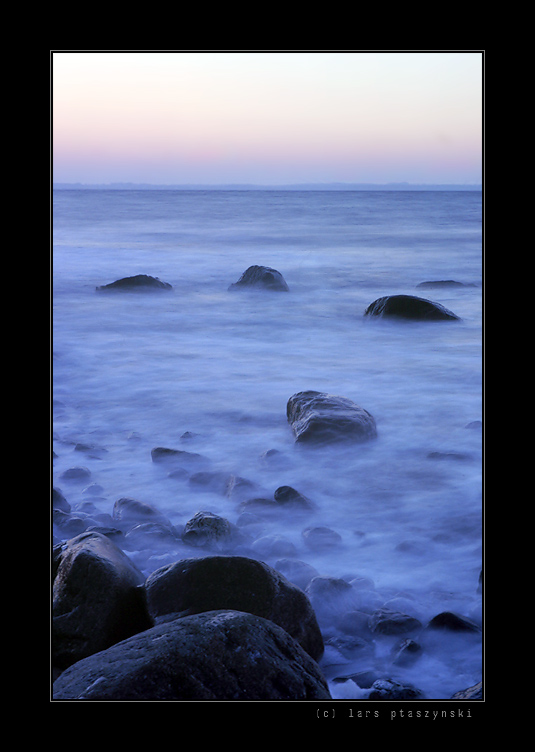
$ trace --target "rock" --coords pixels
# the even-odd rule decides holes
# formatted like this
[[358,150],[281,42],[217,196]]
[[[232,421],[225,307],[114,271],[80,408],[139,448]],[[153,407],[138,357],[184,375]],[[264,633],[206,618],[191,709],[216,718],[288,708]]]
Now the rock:
[[292,558],[296,556],[297,551],[295,545],[284,536],[276,534],[268,534],[256,539],[252,544],[251,548],[255,555],[265,558],[271,559],[280,558]]
[[290,509],[299,510],[311,510],[315,509],[315,506],[311,500],[290,486],[285,485],[277,488],[274,494],[274,498],[277,503]]
[[381,608],[374,612],[370,617],[369,624],[371,631],[375,634],[387,635],[404,634],[423,628],[421,622],[415,617],[385,608]]
[[468,688],[455,693],[450,699],[473,700],[483,700],[483,682],[480,682]]
[[172,290],[172,285],[162,281],[158,278],[142,274],[132,276],[119,279],[111,283],[101,286],[96,287],[96,291],[141,291],[164,290]]
[[156,447],[151,450],[151,458],[154,463],[162,463],[175,465],[178,464],[183,464],[187,466],[196,466],[207,463],[208,459],[201,454],[187,451],[163,447]]
[[422,282],[417,285],[417,288],[427,289],[432,288],[448,288],[471,287],[475,287],[473,283],[467,284],[453,280],[438,280],[436,281],[428,281]]
[[57,488],[53,488],[52,493],[52,505],[53,509],[58,509],[62,511],[67,513],[71,511],[71,506],[64,496],[62,492]]
[[325,550],[341,544],[342,542],[342,538],[339,533],[327,527],[321,526],[317,526],[315,527],[309,527],[302,531],[302,536],[306,545],[313,550]]
[[289,291],[288,286],[281,273],[274,269],[265,266],[253,265],[245,271],[237,282],[230,285],[228,289],[231,290],[250,287],[276,291]]
[[227,551],[243,542],[245,538],[236,526],[230,523],[227,519],[208,511],[199,511],[186,523],[182,536],[182,540],[189,545],[217,551]]
[[326,681],[317,664],[287,632],[273,622],[248,613],[232,611],[213,611],[181,618],[155,626],[69,668],[54,682],[53,699],[120,700],[319,700],[332,699]]
[[371,636],[369,625],[370,614],[357,610],[353,610],[345,612],[336,622],[336,627],[345,634],[369,639]]
[[434,451],[427,454],[428,459],[443,461],[441,460],[467,461],[472,460],[472,456],[468,453],[454,452],[446,452]]
[[284,557],[275,562],[275,569],[280,572],[292,583],[304,591],[312,579],[319,575],[318,571],[311,565],[301,560],[288,557]]
[[344,441],[364,442],[376,438],[377,433],[375,420],[371,414],[350,400],[346,398],[313,391],[305,391],[294,394],[287,402],[287,418],[295,436],[296,442],[303,443],[326,443]]
[[171,526],[157,522],[144,522],[135,525],[129,529],[124,538],[124,543],[125,547],[130,549],[147,548],[166,548],[170,545],[176,545],[180,538]]
[[312,579],[307,586],[305,592],[308,597],[317,616],[324,625],[335,622],[340,618],[341,614],[356,608],[356,595],[351,585],[346,581],[340,578],[320,575]]
[[143,583],[144,577],[123,552],[106,536],[93,532],[80,535],[70,540],[56,556],[57,569],[53,587],[52,653],[54,666],[64,668],[92,654],[105,649],[137,632],[152,626],[144,601],[144,592],[139,586]]
[[116,501],[113,508],[113,520],[126,528],[137,524],[149,522],[162,524],[170,529],[172,526],[170,521],[153,506],[149,504],[127,497],[123,497]]
[[66,469],[60,476],[60,479],[70,481],[86,481],[90,478],[91,474],[90,470],[88,468],[80,466],[77,466]]
[[314,611],[304,592],[287,580],[282,574],[263,562],[240,556],[211,556],[202,558],[181,560],[157,570],[148,577],[145,584],[149,612],[156,621],[171,614],[190,615],[208,611],[221,610],[243,611],[272,621],[287,631],[314,660],[319,660],[323,652],[323,641]]
[[403,667],[408,667],[413,665],[422,655],[422,646],[413,639],[407,638],[400,643],[394,646],[391,652],[393,665]]
[[411,685],[404,685],[391,679],[380,679],[375,681],[372,685],[369,697],[370,700],[419,700],[424,698],[423,693],[419,690]]
[[192,474],[189,478],[189,482],[190,486],[198,490],[207,491],[219,494],[224,495],[228,486],[230,476],[229,474],[221,471],[200,471]]
[[444,630],[456,632],[472,632],[477,633],[481,632],[481,628],[474,622],[464,617],[454,613],[445,611],[440,613],[431,619],[427,625],[426,629],[440,630]]
[[71,538],[80,534],[86,530],[88,526],[95,524],[95,521],[85,515],[79,514],[71,514],[59,509],[53,509],[53,524],[62,537]]
[[378,299],[368,306],[365,312],[364,316],[393,317],[414,320],[428,321],[445,320],[460,320],[458,316],[450,311],[440,304],[418,297],[410,295],[390,295]]

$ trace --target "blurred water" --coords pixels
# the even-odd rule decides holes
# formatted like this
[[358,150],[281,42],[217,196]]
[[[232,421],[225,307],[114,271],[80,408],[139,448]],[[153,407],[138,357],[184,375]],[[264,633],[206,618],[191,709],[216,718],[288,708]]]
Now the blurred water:
[[[469,615],[481,608],[477,582],[482,564],[481,497],[481,431],[466,426],[481,419],[482,330],[481,194],[474,192],[54,191],[53,220],[53,348],[54,448],[53,482],[73,505],[87,500],[86,485],[98,482],[103,491],[91,500],[103,512],[111,512],[116,499],[127,495],[154,505],[180,526],[202,508],[238,522],[237,500],[193,489],[151,461],[151,448],[163,446],[198,452],[210,458],[212,468],[246,477],[270,496],[281,485],[291,485],[314,501],[317,510],[307,519],[286,517],[265,522],[255,534],[280,534],[294,546],[295,557],[313,565],[321,575],[371,578],[383,600],[401,591],[413,600],[424,620],[445,609]],[[342,395],[367,409],[377,419],[378,439],[370,444],[317,450],[297,447],[286,419],[286,401],[295,392],[311,389]],[[398,293],[417,294],[441,303],[461,317],[461,322],[411,323],[364,319],[363,310],[379,296]],[[463,658],[441,659],[419,672],[417,684],[439,698],[481,679],[480,644]],[[253,263],[278,268],[290,287],[290,293],[229,292],[227,288]],[[95,287],[141,272],[173,284],[172,292],[158,294],[97,294]],[[309,524],[329,526],[343,539],[337,549],[321,552],[308,549],[301,532]],[[147,573],[183,553],[159,550],[132,552],[138,566]],[[92,479],[84,484],[60,480],[63,470],[76,465],[88,467]],[[457,279],[467,286],[419,290],[416,286],[425,280]],[[73,449],[78,442],[101,447],[97,458]],[[269,462],[262,454],[273,448],[281,452]],[[429,458],[433,451],[457,456]],[[197,435],[187,442],[180,437],[188,431]]]

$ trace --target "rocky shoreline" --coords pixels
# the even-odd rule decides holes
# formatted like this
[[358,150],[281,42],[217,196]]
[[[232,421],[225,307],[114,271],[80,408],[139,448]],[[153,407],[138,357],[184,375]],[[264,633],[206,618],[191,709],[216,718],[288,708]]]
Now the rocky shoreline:
[[[195,483],[210,484],[228,495],[234,491],[241,522],[239,526],[212,512],[198,511],[183,527],[177,528],[155,507],[130,498],[117,499],[111,515],[98,514],[88,502],[83,510],[72,508],[59,488],[53,492],[54,520],[52,636],[53,700],[240,700],[319,700],[335,698],[344,687],[357,686],[361,700],[426,700],[419,687],[396,680],[396,668],[414,665],[448,633],[469,641],[481,641],[481,628],[476,622],[451,612],[441,612],[424,625],[401,598],[384,601],[365,577],[348,580],[321,575],[275,536],[253,536],[247,522],[287,510],[302,516],[304,541],[313,549],[335,549],[340,537],[330,528],[306,525],[315,503],[288,485],[278,488],[272,499],[252,496],[253,485],[245,480],[202,469],[201,455],[158,447],[152,453],[152,461],[169,463],[170,474],[191,455],[198,464],[189,477]],[[372,659],[377,644],[393,646],[384,671],[335,672],[327,681],[325,653]],[[184,556],[145,577],[128,554],[141,548],[164,549],[172,543]],[[482,699],[482,684],[460,689],[453,699]],[[87,481],[83,468],[71,468],[67,477]]]
[[[253,481],[211,469],[209,460],[201,454],[160,446],[151,451],[151,461],[165,467],[170,477],[185,480],[191,487],[214,491],[236,501],[239,525],[202,508],[180,528],[174,525],[155,507],[127,496],[116,500],[111,514],[103,514],[90,500],[73,508],[60,488],[53,489],[52,638],[53,700],[328,700],[346,684],[357,689],[359,700],[428,700],[420,687],[398,681],[396,668],[416,665],[423,655],[432,654],[444,634],[468,641],[481,642],[482,628],[476,621],[446,610],[423,623],[402,597],[385,600],[376,592],[372,581],[358,577],[343,579],[323,575],[297,556],[293,545],[277,535],[254,535],[260,521],[289,510],[303,521],[302,536],[306,546],[316,551],[334,549],[341,541],[337,531],[307,523],[315,502],[289,486],[279,486],[271,497],[259,492]],[[297,443],[364,442],[377,438],[375,419],[364,409],[342,397],[309,391],[293,395],[288,401],[287,418]],[[375,301],[365,315],[457,319],[455,315],[416,297]],[[373,657],[377,643],[390,648],[389,657],[382,660],[383,670],[336,671],[326,678],[326,652],[354,659]],[[180,557],[145,577],[131,558],[130,551],[178,548]],[[284,291],[289,288],[276,270],[252,266],[233,287],[261,285]],[[89,469],[75,465],[60,475],[60,482],[91,483]],[[470,687],[460,687],[451,699],[482,700],[482,682]],[[128,279],[130,287],[168,289],[167,283],[143,277]],[[103,456],[104,447],[79,447],[89,456]]]

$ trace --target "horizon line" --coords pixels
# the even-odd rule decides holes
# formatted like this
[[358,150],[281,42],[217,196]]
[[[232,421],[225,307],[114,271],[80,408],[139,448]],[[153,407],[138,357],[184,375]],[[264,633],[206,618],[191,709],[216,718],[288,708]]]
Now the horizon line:
[[448,190],[482,190],[482,183],[412,183],[408,181],[393,181],[385,183],[363,182],[343,182],[339,181],[268,184],[256,183],[175,183],[171,184],[124,181],[117,181],[106,183],[91,183],[59,181],[51,183],[53,188],[69,190],[74,188],[93,189],[101,188],[116,189],[134,189],[139,188],[167,190],[177,189],[198,190],[291,190],[299,189],[318,190],[324,189],[338,190],[394,188],[407,190],[414,189],[421,189],[425,190],[441,188]]

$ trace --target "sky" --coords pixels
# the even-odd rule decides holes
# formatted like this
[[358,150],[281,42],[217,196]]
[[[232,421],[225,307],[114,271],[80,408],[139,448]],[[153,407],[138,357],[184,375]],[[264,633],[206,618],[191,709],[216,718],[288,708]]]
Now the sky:
[[125,182],[159,184],[258,184],[265,185],[345,182],[455,184],[482,183],[483,51],[293,51],[219,51],[52,51],[52,181],[91,184]]

